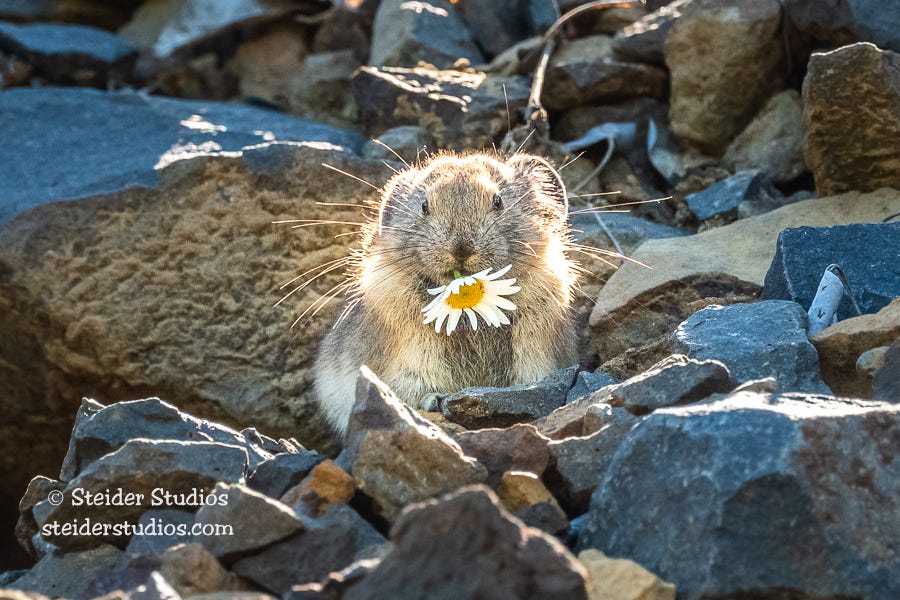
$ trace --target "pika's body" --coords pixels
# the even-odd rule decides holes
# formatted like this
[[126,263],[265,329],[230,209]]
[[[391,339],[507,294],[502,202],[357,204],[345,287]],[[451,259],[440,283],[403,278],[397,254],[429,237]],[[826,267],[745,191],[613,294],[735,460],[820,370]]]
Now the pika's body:
[[[355,397],[355,389],[360,366],[366,363],[406,403],[414,408],[428,408],[435,397],[469,386],[501,386],[538,381],[553,370],[574,364],[577,358],[571,299],[575,270],[566,255],[568,239],[566,190],[557,172],[542,158],[519,154],[504,160],[483,154],[462,156],[442,155],[421,166],[400,172],[385,186],[377,221],[366,227],[352,274],[353,288],[340,319],[324,340],[316,365],[315,392],[328,422],[343,435]],[[423,309],[432,299],[427,290],[448,283],[457,271],[468,275],[488,268],[497,269],[512,265],[505,277],[515,277],[521,290],[509,298],[517,307],[507,315],[512,323],[495,329],[482,321],[474,331],[464,317],[451,336],[423,323]]]

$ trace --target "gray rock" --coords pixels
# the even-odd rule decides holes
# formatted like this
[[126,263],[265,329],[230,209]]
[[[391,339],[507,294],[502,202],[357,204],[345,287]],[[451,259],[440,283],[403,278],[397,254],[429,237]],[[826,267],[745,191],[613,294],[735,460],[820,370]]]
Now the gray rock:
[[[379,557],[385,552],[386,538],[355,510],[346,504],[340,503],[334,503],[328,507],[322,515],[314,518],[303,514],[299,515],[307,530],[344,531],[343,527],[348,527],[354,531],[355,545],[354,561]],[[336,525],[341,526],[335,530]]]
[[598,371],[596,372],[582,371],[577,374],[574,384],[567,394],[566,404],[572,403],[589,395],[605,387],[619,383],[618,379],[606,373]]
[[798,30],[812,34],[817,38],[838,45],[846,43],[848,32],[858,40],[872,42],[880,47],[900,52],[900,12],[896,5],[877,0],[847,0],[841,1],[829,0],[825,2],[818,0],[783,0],[785,15]]
[[298,484],[318,464],[326,458],[317,452],[303,451],[305,452],[279,454],[259,464],[248,479],[247,484],[251,489],[258,491],[272,498],[279,498],[290,488]]
[[676,19],[681,16],[681,9],[694,0],[675,0],[638,20],[615,34],[613,42],[613,48],[617,54],[627,59],[657,64],[664,64],[664,47],[665,41]]
[[138,521],[141,533],[134,534],[125,549],[124,558],[129,560],[138,557],[157,556],[161,555],[168,549],[179,544],[190,541],[193,536],[190,530],[195,521],[195,513],[174,509],[151,509],[143,513]]
[[92,597],[89,591],[93,581],[114,568],[122,552],[111,545],[101,545],[93,549],[80,552],[63,553],[59,552],[46,555],[24,575],[13,582],[9,587],[15,590],[39,594],[52,598],[66,597],[75,600],[82,600]]
[[[245,160],[261,159],[256,165],[274,167],[279,145],[319,141],[359,150],[364,139],[356,133],[264,110],[212,102],[189,101],[145,95],[129,91],[111,92],[74,88],[23,88],[0,92],[0,128],[4,133],[5,144],[0,145],[0,162],[7,167],[0,172],[0,185],[5,191],[0,202],[0,225],[24,210],[49,202],[117,192],[134,186],[154,188],[159,184],[160,166],[193,157],[243,152]],[[35,168],[35,165],[55,165],[51,168]]]
[[382,0],[376,13],[372,31],[372,41],[369,64],[377,66],[415,67],[419,61],[425,61],[439,68],[449,67],[460,58],[468,59],[472,64],[482,64],[484,60],[465,22],[459,15],[453,5],[446,0],[427,0],[419,2],[409,2],[405,0]]
[[831,394],[820,377],[817,352],[806,337],[807,317],[803,308],[796,303],[778,300],[770,300],[755,303],[724,306],[712,305],[698,311],[678,326],[675,335],[675,350],[695,359],[713,359],[724,363],[730,372],[733,382],[738,383],[773,376],[778,382],[780,391]]
[[632,414],[643,415],[660,408],[696,402],[717,393],[726,393],[732,389],[729,370],[725,365],[716,360],[695,360],[679,354],[673,354],[654,365],[644,372],[612,388],[609,404],[626,408]]
[[[201,504],[217,482],[239,482],[245,477],[247,465],[247,450],[241,447],[211,442],[184,442],[135,439],[127,442],[115,451],[96,460],[69,483],[64,491],[60,504],[52,507],[44,524],[43,538],[66,550],[89,548],[108,542],[126,544],[128,537],[123,529],[102,524],[135,523],[148,508],[182,508],[190,510]],[[94,524],[86,531],[77,528],[74,532],[68,530],[75,519],[82,525],[89,519]],[[87,500],[87,494],[111,494],[100,498],[100,504],[95,505]],[[121,490],[121,498],[115,496]]]
[[211,529],[216,526],[229,525],[231,530],[229,534],[198,535],[193,538],[219,559],[228,562],[285,538],[301,530],[303,526],[289,507],[243,485],[235,485],[218,483],[212,493],[220,502],[201,506],[196,515],[196,523]]
[[892,499],[900,495],[895,448],[900,439],[900,407],[892,405],[798,395],[773,396],[743,391],[712,403],[656,411],[630,433],[615,455],[604,480],[592,498],[589,516],[579,536],[578,549],[595,547],[610,555],[634,560],[677,586],[679,598],[737,597],[752,589],[755,596],[892,598],[900,594],[900,562],[893,533],[900,527],[900,505]]
[[442,498],[421,503],[405,512],[391,531],[392,546],[388,554],[358,582],[345,591],[344,600],[435,597],[463,599],[486,598],[587,598],[583,569],[569,552],[554,538],[535,529],[529,528],[502,508],[493,492],[482,486],[470,486]]
[[66,487],[64,483],[41,476],[36,476],[29,483],[18,505],[19,517],[15,527],[15,537],[21,547],[34,557],[40,556],[37,550],[32,544],[32,540],[38,532],[38,523],[33,512],[36,505],[46,500],[52,491],[60,491]]
[[451,421],[472,429],[486,427],[504,427],[517,423],[531,421],[548,415],[554,410],[565,404],[568,392],[573,386],[578,367],[574,366],[563,370],[555,371],[540,381],[532,384],[523,384],[503,388],[489,387],[480,387],[466,388],[441,400],[441,408],[444,415]]
[[876,400],[882,400],[896,403],[900,403],[900,339],[891,345],[885,354],[883,363],[874,374],[872,388],[872,398]]
[[749,170],[740,172],[714,184],[702,191],[687,195],[685,199],[690,209],[698,219],[703,220],[716,216],[720,216],[732,219],[736,218],[742,205],[745,207],[743,212],[748,215],[761,213],[754,208],[761,206],[770,210],[779,207],[784,203],[782,194],[776,189],[766,174],[759,170]]
[[897,152],[896,141],[900,135],[900,54],[882,50],[870,43],[858,43],[825,53],[814,53],[809,61],[802,92],[804,129],[806,138],[805,160],[814,177],[817,191],[822,197],[848,191],[872,191],[885,187],[900,188],[900,169],[896,168]]
[[[55,66],[60,68],[64,63],[69,69],[82,68],[106,68],[122,62],[134,54],[134,49],[117,36],[101,29],[79,25],[48,23],[40,23],[21,25],[0,22],[0,51],[16,55],[24,55],[44,68]],[[49,61],[55,61],[55,65]]]
[[490,57],[498,55],[518,42],[538,33],[532,20],[529,9],[531,2],[519,0],[465,0],[457,3],[462,17],[466,21],[474,39],[482,50]]
[[541,477],[549,463],[550,457],[547,447],[549,440],[538,432],[532,425],[518,424],[510,427],[494,429],[490,428],[458,433],[455,438],[466,455],[475,458],[488,469],[488,485],[495,489],[504,473],[510,471],[527,471]]
[[[352,96],[351,79],[354,72],[362,64],[349,49],[341,51],[311,54],[304,60],[301,72],[290,77],[287,98],[287,104],[291,113],[338,125],[349,125],[356,120],[357,110]],[[248,68],[253,69],[254,64]]]
[[[900,263],[897,259],[897,250],[900,246],[900,223],[861,223],[830,227],[803,227],[783,229],[778,235],[775,255],[765,278],[764,299],[791,300],[808,309],[814,298],[824,271],[832,263],[838,264],[846,276],[852,292],[864,314],[876,313],[900,295]],[[837,313],[840,320],[856,315],[849,298],[844,294]]]
[[409,164],[414,164],[423,152],[428,152],[431,148],[433,141],[427,133],[419,126],[407,125],[389,129],[380,134],[377,138],[366,143],[362,151],[365,158],[395,161],[398,155]]
[[336,462],[351,473],[358,489],[372,499],[375,511],[388,519],[395,519],[405,506],[458,488],[468,484],[484,482],[487,478],[487,469],[473,458],[465,456],[458,444],[439,428],[402,403],[368,368],[364,368],[357,382],[356,400],[350,416],[344,449]]
[[654,222],[629,214],[610,212],[570,214],[569,221],[578,242],[583,244],[587,240],[599,240],[608,245],[609,233],[613,234],[620,243],[626,246],[637,246],[645,240],[685,236],[690,234],[686,231]]

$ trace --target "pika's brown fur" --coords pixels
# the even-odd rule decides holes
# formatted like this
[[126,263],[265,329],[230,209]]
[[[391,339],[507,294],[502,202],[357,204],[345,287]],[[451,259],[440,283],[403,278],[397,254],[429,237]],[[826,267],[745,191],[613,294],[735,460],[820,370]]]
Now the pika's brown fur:
[[[464,156],[446,155],[435,157],[425,165],[400,172],[385,186],[378,220],[366,228],[353,277],[353,290],[341,318],[325,339],[317,359],[315,387],[319,403],[331,425],[343,435],[353,403],[360,365],[366,364],[388,384],[402,401],[415,408],[432,408],[435,397],[469,386],[502,386],[537,381],[554,370],[577,362],[576,337],[572,322],[573,265],[565,255],[569,238],[566,193],[558,173],[540,157],[519,154],[505,159],[481,154]],[[518,308],[508,314],[512,324],[496,328],[484,325],[473,331],[465,318],[450,336],[424,324],[422,309],[432,298],[426,290],[450,282],[456,270],[467,275],[488,268],[499,269],[511,263],[512,268],[504,277],[515,277],[522,290],[509,297]]]

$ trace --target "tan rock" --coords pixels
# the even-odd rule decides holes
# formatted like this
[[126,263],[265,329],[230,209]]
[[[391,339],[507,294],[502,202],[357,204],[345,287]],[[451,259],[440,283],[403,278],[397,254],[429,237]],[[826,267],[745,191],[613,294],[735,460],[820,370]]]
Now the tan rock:
[[349,502],[354,495],[355,489],[352,477],[331,460],[325,460],[314,467],[312,471],[297,485],[288,490],[281,498],[281,502],[290,506],[296,511],[303,511],[314,517],[322,515],[332,504]]
[[723,162],[734,171],[756,169],[763,170],[774,180],[779,182],[788,181],[797,177],[805,170],[804,157],[804,134],[802,126],[802,106],[799,94],[794,90],[787,90],[773,95],[753,120],[730,144],[723,158]]
[[771,94],[781,88],[784,78],[783,60],[784,56],[781,28],[781,8],[778,0],[759,0],[751,3],[738,0],[695,0],[674,24],[665,42],[665,61],[671,72],[671,92],[670,119],[673,133],[710,153],[717,155],[723,151],[730,140],[744,128]]
[[719,304],[750,300],[760,291],[775,251],[775,243],[780,229],[801,226],[826,226],[851,223],[879,221],[900,211],[900,190],[885,189],[869,194],[851,193],[828,198],[814,199],[792,204],[768,213],[688,237],[650,240],[641,245],[632,257],[647,266],[627,261],[610,278],[599,294],[590,318],[593,347],[603,362],[636,345],[637,340],[649,340],[672,332],[679,322],[699,309],[709,297],[718,297]]
[[556,500],[537,475],[524,471],[510,471],[503,474],[500,484],[495,491],[504,507],[511,512],[514,513],[539,503],[548,503],[561,510]]
[[587,586],[589,600],[675,600],[675,585],[662,580],[636,563],[626,559],[614,559],[608,557],[598,550],[588,549],[579,553],[578,558],[588,571]]
[[812,336],[810,340],[818,351],[822,376],[831,389],[838,395],[870,397],[871,373],[868,378],[863,374],[857,373],[856,365],[862,354],[871,349],[889,345],[900,337],[900,299],[896,299],[877,313],[859,316],[841,321]]
[[199,543],[188,543],[178,545],[168,549],[160,558],[159,572],[170,585],[183,597],[194,596],[201,594],[230,589],[239,589],[239,582],[236,576],[224,568],[214,556]]
[[[288,22],[276,25],[258,37],[245,42],[239,46],[230,64],[230,68],[238,75],[240,93],[246,97],[259,98],[281,106],[287,106],[289,98],[289,83],[291,78],[302,69],[308,50],[304,40],[305,30],[300,24]],[[349,92],[349,81],[347,87]]]
[[814,175],[817,189],[821,195],[835,194],[850,190],[869,191],[884,187],[900,188],[900,145],[896,142],[900,136],[900,54],[881,50],[871,43],[858,43],[829,52],[813,54],[809,62],[807,75],[803,84],[803,121],[807,139],[806,161]]

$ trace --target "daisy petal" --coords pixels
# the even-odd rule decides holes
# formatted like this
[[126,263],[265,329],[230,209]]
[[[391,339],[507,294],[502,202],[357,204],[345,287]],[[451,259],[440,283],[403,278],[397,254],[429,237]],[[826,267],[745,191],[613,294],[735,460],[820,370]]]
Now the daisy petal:
[[477,317],[475,312],[471,308],[467,308],[463,310],[467,316],[468,316],[471,328],[475,331],[477,331]]
[[494,273],[491,275],[482,277],[487,280],[492,281],[505,274],[511,269],[511,264],[510,264]]
[[462,310],[458,309],[453,309],[450,313],[446,331],[446,334],[449,336],[456,328],[462,315]]

